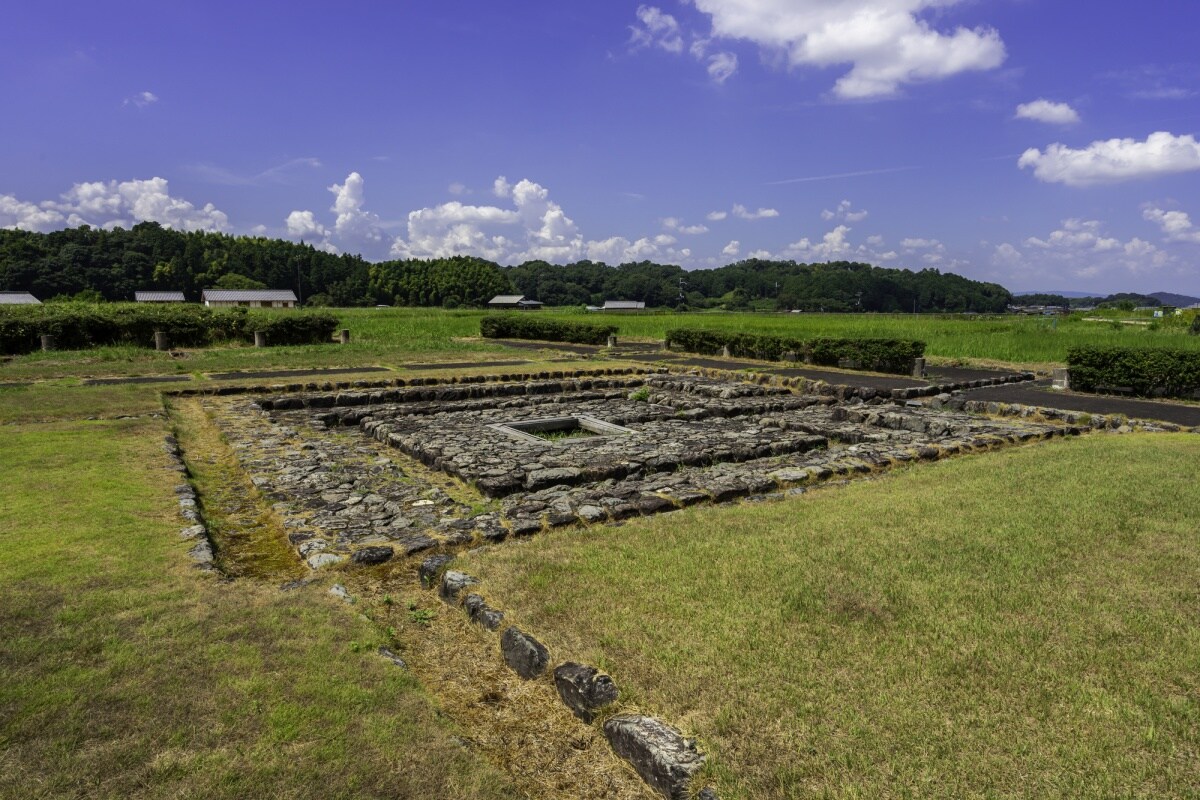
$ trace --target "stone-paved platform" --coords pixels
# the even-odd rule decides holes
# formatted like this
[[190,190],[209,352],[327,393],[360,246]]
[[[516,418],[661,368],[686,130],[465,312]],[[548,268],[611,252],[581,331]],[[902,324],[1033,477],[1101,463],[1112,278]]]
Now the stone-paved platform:
[[[876,472],[901,464],[1079,432],[1078,426],[1025,419],[996,419],[947,410],[896,404],[889,398],[799,393],[793,386],[666,373],[612,376],[232,397],[212,396],[203,400],[256,486],[274,503],[298,552],[314,569],[335,563],[366,547],[389,547],[398,557],[432,549],[449,550],[531,534],[560,525],[605,523],[705,503],[784,496],[835,477]],[[601,434],[544,438],[530,433],[547,420],[592,420]]]

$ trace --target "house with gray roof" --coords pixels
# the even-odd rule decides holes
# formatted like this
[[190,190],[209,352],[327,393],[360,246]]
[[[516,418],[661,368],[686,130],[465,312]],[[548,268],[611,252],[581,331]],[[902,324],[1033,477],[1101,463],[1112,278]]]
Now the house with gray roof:
[[295,293],[290,290],[223,290],[205,289],[202,294],[203,304],[207,307],[289,308],[295,308],[298,303]]
[[135,291],[135,302],[142,303],[182,303],[186,302],[185,297],[183,292],[175,291]]
[[544,304],[539,301],[528,299],[523,295],[498,295],[488,302],[489,309],[501,309],[534,310],[540,309]]
[[0,292],[0,305],[40,305],[41,301],[28,292]]
[[606,311],[629,312],[645,310],[645,302],[639,301],[615,300],[606,300],[601,310]]

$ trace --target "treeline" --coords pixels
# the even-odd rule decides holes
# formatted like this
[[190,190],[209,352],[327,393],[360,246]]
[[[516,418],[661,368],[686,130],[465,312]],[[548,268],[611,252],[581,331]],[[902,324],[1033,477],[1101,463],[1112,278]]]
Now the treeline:
[[904,312],[1003,312],[1013,297],[1003,287],[929,269],[914,272],[845,261],[817,264],[749,259],[715,269],[685,271],[681,267],[644,261],[613,266],[588,260],[560,266],[536,260],[507,268],[483,259],[463,256],[428,260],[412,259],[370,263],[358,256],[333,254],[284,240],[171,230],[146,221],[128,229],[101,230],[85,226],[46,234],[0,229],[0,291],[29,291],[42,299],[88,297],[112,301],[132,299],[136,290],[177,290],[196,301],[205,287],[256,285],[296,291],[307,305],[344,306],[396,305],[455,307],[483,306],[494,294],[519,293],[550,306],[599,305],[610,299],[644,301],[648,307],[772,310]]
[[1116,293],[1102,297],[1094,296],[1068,298],[1062,295],[1042,293],[1016,295],[1013,301],[1016,306],[1055,306],[1067,308],[1120,308],[1128,311],[1138,307],[1158,307],[1163,303],[1155,297],[1133,293]]

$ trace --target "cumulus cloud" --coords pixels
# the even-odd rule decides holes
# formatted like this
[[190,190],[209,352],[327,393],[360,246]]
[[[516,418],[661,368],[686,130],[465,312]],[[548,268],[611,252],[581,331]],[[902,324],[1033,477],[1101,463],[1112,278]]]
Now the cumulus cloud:
[[199,208],[187,201],[170,195],[168,181],[162,177],[141,180],[77,183],[58,199],[34,203],[18,200],[10,195],[0,195],[0,227],[37,231],[44,231],[87,224],[98,228],[128,227],[141,221],[153,221],[173,229],[185,231],[224,231],[229,229],[228,216],[209,203]]
[[918,16],[923,11],[955,4],[960,0],[826,0],[800,3],[793,0],[694,0],[695,7],[711,18],[711,38],[739,39],[757,44],[767,55],[781,54],[789,66],[828,67],[849,64],[851,69],[836,81],[833,93],[844,99],[876,98],[893,94],[903,85],[941,79],[964,72],[997,68],[1005,59],[1005,47],[997,31],[988,27],[964,28],[940,31]]
[[329,236],[328,230],[316,220],[312,211],[301,211],[297,210],[290,213],[286,219],[286,224],[288,235],[297,238],[312,238],[323,239]]
[[504,176],[498,176],[493,183],[493,193],[496,197],[505,198],[511,196],[512,190],[512,186]]
[[1094,142],[1086,148],[1074,149],[1060,143],[1051,144],[1044,151],[1034,148],[1028,149],[1018,160],[1018,168],[1032,167],[1035,177],[1045,182],[1063,183],[1072,186],[1086,186],[1148,178],[1200,169],[1200,143],[1191,135],[1178,136],[1162,131],[1150,134],[1144,142],[1128,138]]
[[722,255],[732,258],[736,258],[740,251],[740,242],[737,240],[731,240],[722,250]]
[[721,211],[715,211],[707,213],[706,218],[711,222],[721,221],[727,218],[729,212]]
[[736,217],[746,220],[754,220],[778,217],[779,213],[776,209],[770,208],[759,208],[753,211],[740,204],[735,204],[732,208],[732,214]]
[[784,255],[797,260],[824,261],[844,259],[854,254],[854,249],[848,241],[848,235],[851,230],[848,226],[839,225],[832,230],[826,233],[819,242],[815,242],[806,237],[790,244],[784,249]]
[[850,200],[842,200],[834,210],[825,209],[820,213],[823,220],[830,221],[836,219],[854,223],[864,220],[868,217],[868,212],[864,210],[854,211]]
[[1200,243],[1200,229],[1193,224],[1188,213],[1176,210],[1165,210],[1155,206],[1147,206],[1143,211],[1143,218],[1147,221],[1157,224],[1160,228],[1167,241],[1174,242]]
[[673,16],[656,7],[643,5],[638,7],[636,14],[638,21],[637,25],[630,26],[632,43],[638,46],[650,46],[655,45],[669,52],[677,54],[683,52],[683,39],[679,24]]
[[124,106],[132,105],[139,108],[143,108],[159,101],[159,97],[152,92],[148,91],[141,91],[125,99],[123,103]]
[[1160,271],[1176,262],[1171,253],[1136,236],[1126,241],[1109,234],[1103,222],[1072,217],[1062,221],[1060,227],[1041,237],[1028,237],[1019,246],[1005,242],[994,247],[991,259],[993,265],[1005,272],[1009,277],[1043,282],[1056,278],[1061,281],[1110,278],[1114,281],[1134,275],[1143,275]]
[[1069,104],[1051,101],[1040,98],[1034,101],[1018,105],[1015,115],[1016,118],[1034,120],[1050,124],[1067,125],[1078,123],[1080,118],[1077,112]]

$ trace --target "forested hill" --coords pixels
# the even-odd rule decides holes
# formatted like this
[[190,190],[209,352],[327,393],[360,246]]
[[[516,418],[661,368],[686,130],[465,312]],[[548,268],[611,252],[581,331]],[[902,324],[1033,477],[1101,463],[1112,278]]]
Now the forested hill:
[[853,262],[814,264],[750,259],[715,269],[686,271],[679,267],[643,261],[614,266],[588,261],[559,266],[536,260],[508,268],[472,256],[370,263],[356,255],[336,255],[284,240],[171,230],[147,221],[129,229],[100,230],[84,226],[46,234],[0,229],[0,291],[29,291],[43,299],[81,296],[128,301],[136,290],[181,290],[192,301],[206,288],[291,288],[309,305],[363,305],[480,306],[497,293],[519,293],[553,306],[599,304],[608,299],[641,300],[649,307],[866,311],[1002,312],[1013,297],[1003,287],[933,270],[886,269]]

